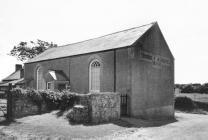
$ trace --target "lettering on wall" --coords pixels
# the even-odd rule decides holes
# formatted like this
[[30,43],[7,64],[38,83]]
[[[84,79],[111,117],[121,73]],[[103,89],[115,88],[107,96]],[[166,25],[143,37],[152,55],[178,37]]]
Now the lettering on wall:
[[128,47],[128,57],[132,59],[135,57],[135,53],[134,48],[130,47],[129,49]]
[[147,61],[153,63],[153,65],[157,65],[160,66],[161,65],[170,66],[171,62],[170,59],[169,59],[165,57],[153,54],[145,51],[141,51],[141,60]]

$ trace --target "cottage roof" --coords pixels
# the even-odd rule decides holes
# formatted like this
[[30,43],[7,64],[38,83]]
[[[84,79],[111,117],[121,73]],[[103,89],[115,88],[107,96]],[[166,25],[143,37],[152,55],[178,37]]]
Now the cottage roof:
[[24,82],[24,78],[19,79],[15,80],[1,84],[0,83],[0,87],[4,86],[8,86],[11,82],[12,85],[20,84],[23,84]]
[[77,55],[89,53],[102,51],[114,49],[119,48],[126,47],[131,45],[143,35],[146,31],[152,27],[155,23],[152,23],[141,26],[117,32],[103,36],[97,38],[91,39],[84,41],[76,43],[66,45],[57,47],[58,48],[53,48],[49,49],[32,59],[31,59],[25,63],[30,63],[40,61],[58,58],[64,57]]
[[18,70],[14,72],[2,80],[3,81],[9,81],[16,80],[21,78],[21,70]]

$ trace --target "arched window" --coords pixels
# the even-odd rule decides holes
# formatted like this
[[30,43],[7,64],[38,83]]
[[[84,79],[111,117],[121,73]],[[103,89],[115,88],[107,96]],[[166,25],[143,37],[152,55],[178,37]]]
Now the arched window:
[[93,60],[90,64],[89,69],[89,90],[91,91],[95,91],[99,92],[100,90],[100,70],[101,66],[100,62],[96,59],[97,60]]
[[36,87],[38,91],[40,89],[41,79],[41,71],[40,73],[41,68],[39,66],[36,71]]

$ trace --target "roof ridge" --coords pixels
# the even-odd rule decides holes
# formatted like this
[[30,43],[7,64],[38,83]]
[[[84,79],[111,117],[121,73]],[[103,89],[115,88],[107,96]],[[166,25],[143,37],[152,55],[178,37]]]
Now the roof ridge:
[[[38,62],[37,61],[47,60],[69,56],[78,55],[92,52],[96,52],[101,51],[113,49],[120,48],[131,45],[137,40],[148,30],[157,24],[157,22],[151,22],[153,23],[146,24],[139,26],[122,30],[101,36],[85,40],[78,42],[73,43],[60,46],[59,46],[55,48],[51,48],[40,54],[34,58],[31,59],[24,63]],[[79,46],[78,49],[77,50],[77,45]],[[79,48],[79,47],[81,47],[81,51]]]
[[144,26],[145,26],[152,24],[153,25],[158,22],[155,22],[157,21],[146,24],[143,24],[143,25],[130,28],[122,30],[107,34],[97,37],[91,38],[92,39],[88,39],[81,41],[68,44],[59,46],[55,48],[64,47],[65,47],[69,45],[72,45],[84,42],[91,40],[100,38],[111,35],[126,31],[134,29],[143,27]]

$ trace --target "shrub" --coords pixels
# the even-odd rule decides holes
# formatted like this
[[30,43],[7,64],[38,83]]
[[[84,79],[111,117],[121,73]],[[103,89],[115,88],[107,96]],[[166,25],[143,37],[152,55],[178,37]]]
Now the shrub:
[[33,89],[25,89],[27,90],[19,88],[14,88],[16,89],[13,89],[11,93],[13,94],[11,95],[15,98],[18,98],[23,97],[28,98],[37,105],[40,106],[42,104],[43,100],[43,99],[40,93]]
[[58,109],[60,97],[61,95],[58,94],[60,93],[44,90],[40,91],[38,91],[42,97],[44,101],[45,102],[48,109],[51,110]]
[[185,85],[182,89],[181,92],[184,93],[193,93],[194,92],[194,88],[192,84],[187,84],[189,85]]
[[190,111],[196,108],[196,106],[192,100],[193,99],[191,99],[187,97],[176,97],[175,100],[175,108],[181,110],[186,111]]
[[73,93],[66,90],[63,90],[61,93],[60,99],[59,102],[60,100],[59,107],[62,111],[63,110],[73,107],[74,104],[76,104],[74,103],[78,101],[78,98],[77,93]]
[[18,98],[23,97],[28,98],[34,103],[38,106],[41,106],[44,102],[49,110],[59,109],[64,110],[70,108],[74,105],[74,103],[78,101],[77,93],[73,93],[68,90],[65,90],[61,92],[59,92],[44,90],[39,91],[32,89],[26,89],[16,88],[12,90],[12,94],[14,98]]
[[181,93],[197,93],[208,94],[208,83],[206,83],[202,84],[202,85],[198,83],[193,83],[195,84],[175,84],[175,88],[177,88],[181,89]]

